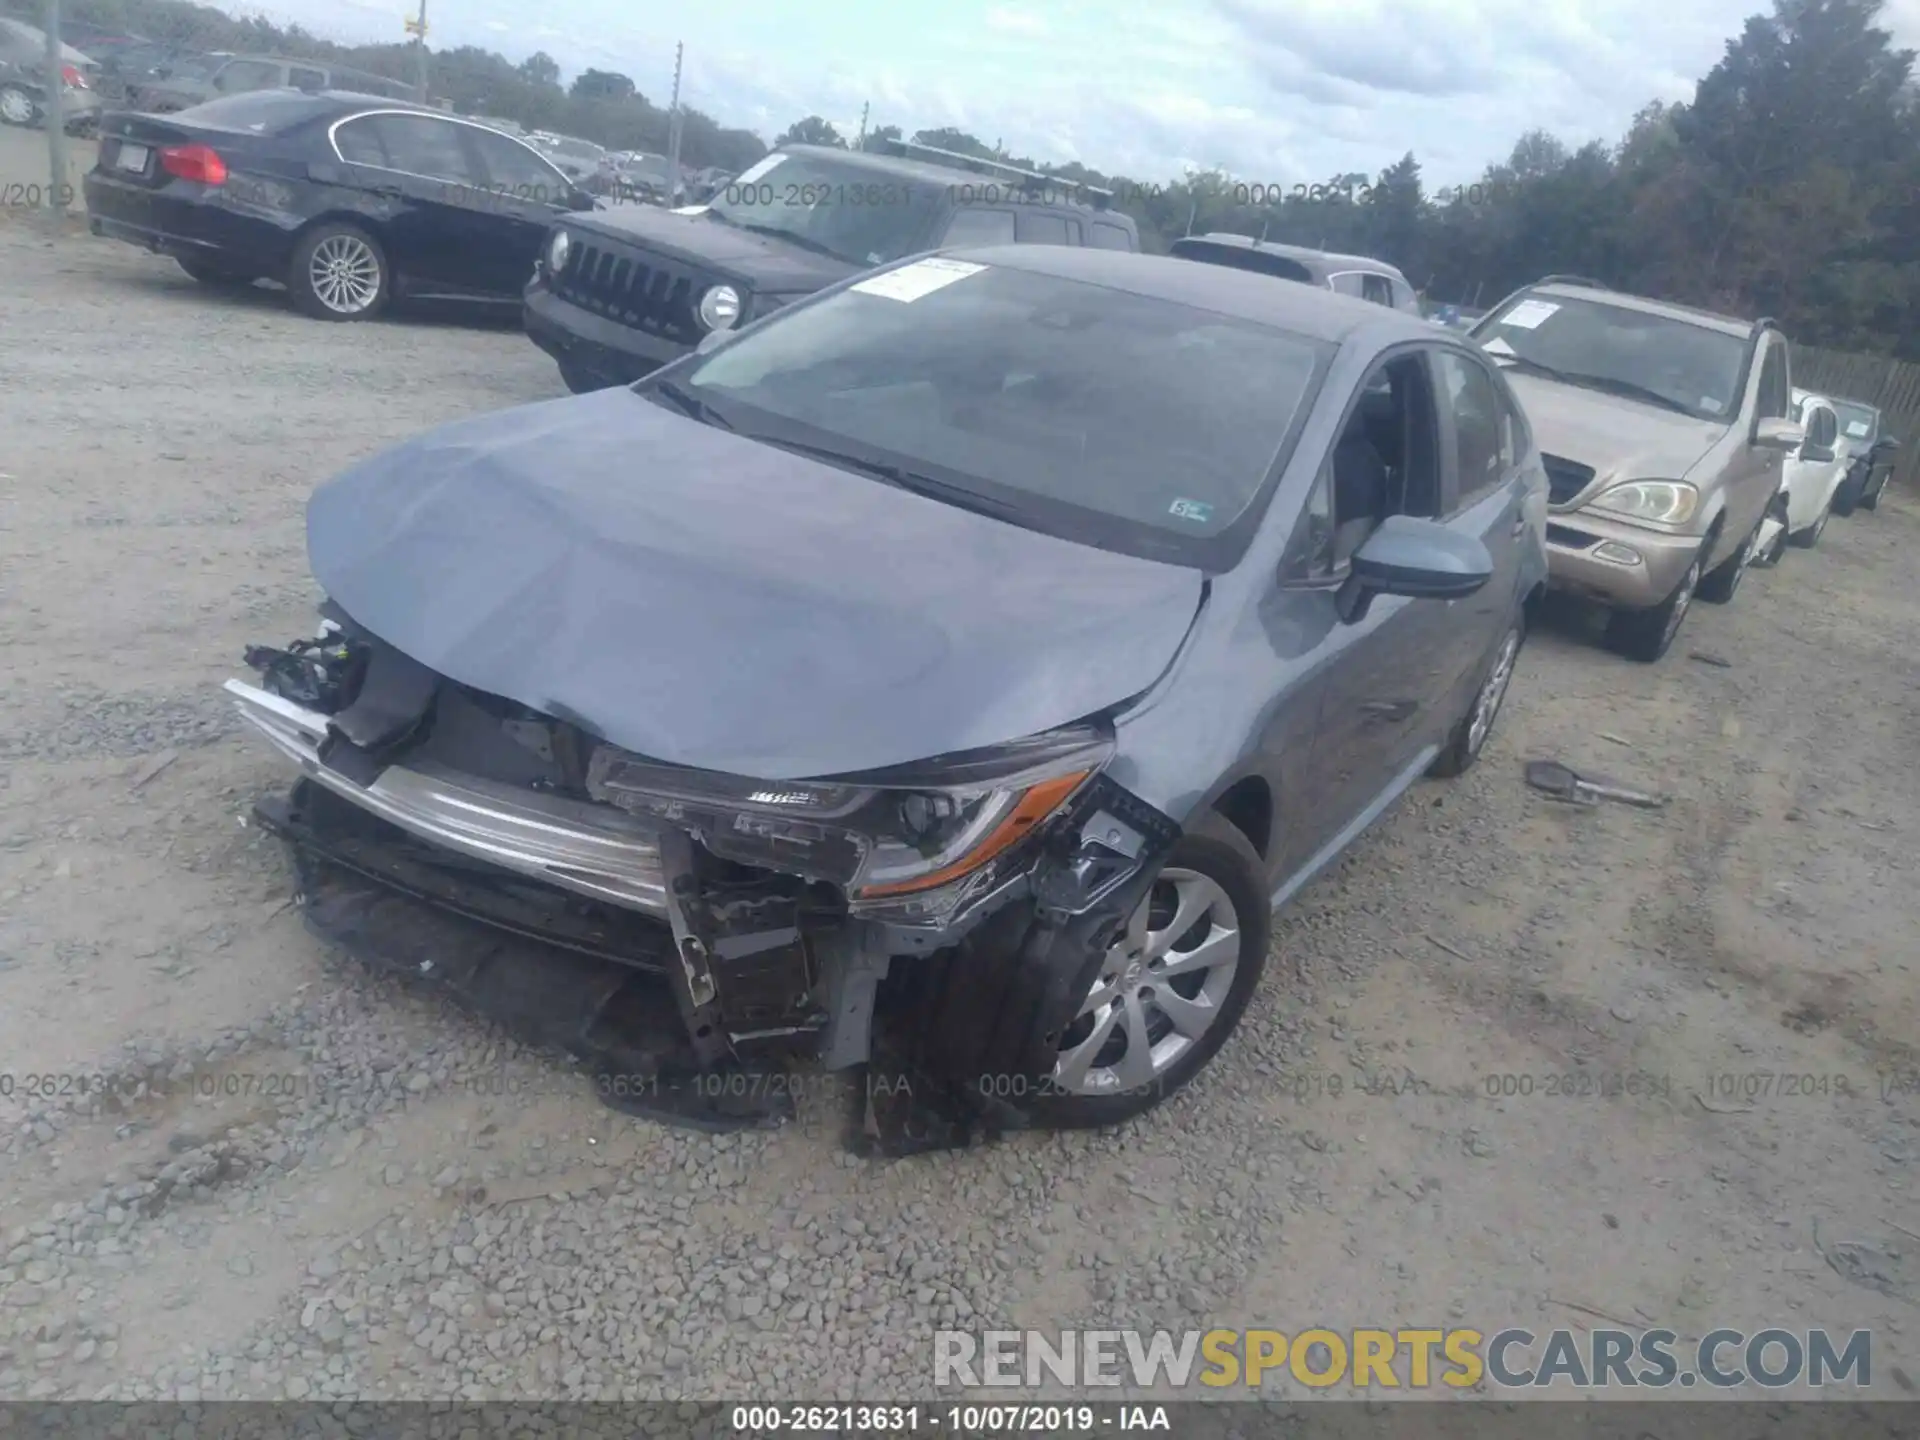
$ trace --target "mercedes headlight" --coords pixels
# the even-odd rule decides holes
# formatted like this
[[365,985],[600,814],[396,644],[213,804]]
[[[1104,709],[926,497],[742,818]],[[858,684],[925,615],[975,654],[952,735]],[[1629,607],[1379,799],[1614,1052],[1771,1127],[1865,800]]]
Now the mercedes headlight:
[[1683,526],[1693,517],[1699,507],[1700,491],[1687,482],[1664,480],[1640,480],[1612,487],[1590,501],[1586,507],[1621,516],[1634,521],[1666,526]]
[[549,272],[557,275],[563,271],[571,249],[571,240],[569,234],[563,227],[555,230],[547,246],[546,257]]
[[722,284],[709,287],[702,296],[697,307],[698,318],[708,330],[721,330],[729,328],[738,320],[741,313],[741,301],[738,292],[729,285]]
[[591,797],[694,832],[709,851],[721,857],[834,885],[843,891],[851,909],[911,923],[941,923],[965,901],[990,887],[1020,843],[1054,816],[1111,755],[1111,738],[1089,727],[1074,727],[940,762],[902,767],[840,781],[763,782],[661,766],[604,746],[593,756],[586,782]]

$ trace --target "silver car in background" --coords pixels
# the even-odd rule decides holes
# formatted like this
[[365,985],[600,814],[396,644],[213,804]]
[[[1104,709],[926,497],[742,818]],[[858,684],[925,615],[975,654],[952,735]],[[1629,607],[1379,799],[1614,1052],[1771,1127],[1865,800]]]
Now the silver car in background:
[[[22,21],[0,16],[0,121],[17,127],[43,124],[52,105],[48,97],[46,67],[47,36],[44,31]],[[94,128],[104,107],[95,82],[100,68],[83,52],[63,44],[61,50],[61,92],[57,103],[65,130],[78,133]]]

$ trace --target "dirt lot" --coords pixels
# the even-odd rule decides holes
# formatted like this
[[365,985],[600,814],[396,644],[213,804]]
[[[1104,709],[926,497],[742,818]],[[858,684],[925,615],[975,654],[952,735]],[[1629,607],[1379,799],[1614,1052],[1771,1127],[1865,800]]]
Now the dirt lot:
[[[598,1106],[580,1081],[431,1000],[408,995],[323,952],[289,907],[289,870],[245,812],[284,771],[236,733],[217,692],[246,642],[306,634],[316,596],[305,574],[301,507],[312,484],[356,457],[436,423],[560,393],[553,366],[516,332],[437,322],[331,327],[294,318],[273,293],[209,294],[165,262],[83,236],[56,243],[4,216],[0,225],[0,1124],[0,1396],[895,1397],[927,1393],[934,1326],[1599,1325],[1873,1327],[1877,1385],[1917,1373],[1910,1297],[1920,1276],[1920,1099],[1885,1082],[1915,1065],[1920,608],[1911,581],[1920,509],[1899,495],[1750,581],[1731,608],[1698,607],[1674,656],[1652,669],[1610,658],[1563,620],[1534,639],[1487,761],[1461,784],[1428,783],[1280,919],[1276,962],[1242,1032],[1189,1094],[1116,1134],[1023,1137],[958,1155],[878,1165],[842,1154],[835,1107],[811,1095],[799,1126],[719,1140],[636,1123]],[[1538,753],[1673,795],[1666,812],[1558,807],[1522,787],[1520,760]],[[170,1093],[104,1105],[36,1091],[159,1069]],[[1551,1076],[1656,1076],[1656,1093],[1551,1095]]]

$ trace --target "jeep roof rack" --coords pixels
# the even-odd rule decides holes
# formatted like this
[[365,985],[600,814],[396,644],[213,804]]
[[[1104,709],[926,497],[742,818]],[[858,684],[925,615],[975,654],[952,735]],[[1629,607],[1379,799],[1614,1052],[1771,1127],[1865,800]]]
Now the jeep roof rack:
[[1535,282],[1536,285],[1560,284],[1593,289],[1610,290],[1613,288],[1600,280],[1573,274],[1550,274]]
[[1004,162],[901,139],[889,139],[886,143],[890,152],[900,158],[913,159],[926,158],[946,166],[965,169],[974,173],[997,175],[1019,182],[1022,188],[1058,186],[1069,187],[1092,197],[1096,208],[1106,208],[1115,197],[1112,190],[1027,169]]

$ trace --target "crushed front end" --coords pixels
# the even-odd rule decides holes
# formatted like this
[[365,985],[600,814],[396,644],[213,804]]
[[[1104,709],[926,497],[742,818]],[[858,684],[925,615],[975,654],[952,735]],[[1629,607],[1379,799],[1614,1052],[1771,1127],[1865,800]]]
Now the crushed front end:
[[798,1084],[766,1083],[798,1065],[855,1076],[852,1143],[887,1154],[967,1144],[973,1134],[1036,1123],[1028,1098],[1046,1094],[1063,1031],[1180,830],[1105,774],[1113,734],[1095,721],[1012,744],[854,776],[767,782],[664,764],[611,746],[582,718],[560,718],[463,686],[415,662],[329,605],[316,638],[246,654],[259,682],[225,685],[243,717],[301,770],[291,795],[261,801],[258,818],[291,845],[309,924],[359,957],[437,983],[530,1042],[563,1049],[585,1065],[608,1103],[668,1120],[717,1128],[787,1119]]

